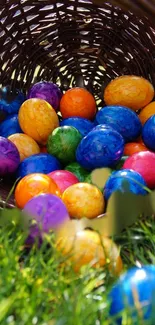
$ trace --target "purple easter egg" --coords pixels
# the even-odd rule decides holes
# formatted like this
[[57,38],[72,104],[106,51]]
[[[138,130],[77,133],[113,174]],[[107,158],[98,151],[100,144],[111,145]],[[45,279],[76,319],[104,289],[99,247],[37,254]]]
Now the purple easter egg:
[[0,176],[4,176],[11,173],[14,173],[18,167],[20,163],[20,156],[17,148],[16,147],[11,141],[6,138],[2,137],[0,137]]
[[50,82],[42,81],[44,82],[39,82],[33,85],[30,89],[28,95],[28,99],[31,98],[38,98],[46,100],[55,110],[58,110],[61,98],[62,98],[62,94],[60,90],[57,85],[51,82]]
[[23,211],[31,217],[36,220],[36,221],[44,232],[48,232],[52,229],[56,229],[57,228],[64,222],[69,219],[68,211],[67,211],[66,207],[60,198],[54,195],[50,194],[42,194],[40,195],[35,197],[30,200],[25,206]]

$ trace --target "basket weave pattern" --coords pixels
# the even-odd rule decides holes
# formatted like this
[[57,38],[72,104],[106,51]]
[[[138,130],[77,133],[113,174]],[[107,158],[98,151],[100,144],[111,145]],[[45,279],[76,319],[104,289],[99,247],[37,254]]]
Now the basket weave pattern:
[[[9,0],[0,2],[0,82],[3,86],[8,84],[26,91],[32,83],[42,80],[47,80],[59,84],[63,92],[73,86],[85,87],[94,94],[99,106],[103,106],[103,92],[105,87],[110,80],[120,75],[129,74],[141,75],[150,80],[155,87],[155,29],[149,18],[139,17],[129,11],[124,11],[120,8],[101,0],[65,0],[61,1],[51,0]],[[146,1],[141,0],[142,9],[150,13],[150,1],[147,1],[148,5],[146,8]],[[114,0],[114,3],[124,4],[128,7],[129,1]],[[7,190],[4,186],[1,190],[3,198],[5,199]],[[135,1],[131,1],[134,10]],[[140,0],[135,3],[140,4]],[[100,6],[94,4],[98,2]]]

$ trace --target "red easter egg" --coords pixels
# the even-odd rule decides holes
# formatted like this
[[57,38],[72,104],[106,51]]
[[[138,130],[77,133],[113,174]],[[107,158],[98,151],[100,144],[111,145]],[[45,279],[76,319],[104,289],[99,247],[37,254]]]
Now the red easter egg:
[[62,194],[68,187],[69,187],[79,182],[78,178],[72,173],[68,171],[64,170],[57,170],[52,172],[48,175],[49,177],[53,179],[59,188]]
[[125,162],[123,166],[123,169],[131,169],[139,173],[143,177],[146,182],[148,187],[152,189],[155,188],[155,153],[149,151],[146,151],[142,152],[136,153],[128,158]]

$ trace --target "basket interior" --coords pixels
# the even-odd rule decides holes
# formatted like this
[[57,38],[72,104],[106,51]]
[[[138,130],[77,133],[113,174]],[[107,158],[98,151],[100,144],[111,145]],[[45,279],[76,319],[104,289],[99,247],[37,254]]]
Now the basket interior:
[[[135,16],[132,12],[126,12],[119,8],[109,3],[105,3],[100,7],[96,5],[90,0],[65,0],[57,2],[56,0],[39,0],[35,1],[27,0],[9,0],[0,5],[0,14],[1,18],[0,23],[0,81],[3,86],[8,84],[15,88],[20,88],[26,92],[32,84],[41,80],[47,80],[58,84],[63,91],[75,86],[85,87],[94,94],[99,107],[103,106],[103,92],[105,87],[110,80],[120,75],[133,74],[143,76],[150,80],[155,87],[155,72],[154,68],[155,54],[155,31],[153,23],[150,22],[148,18]],[[9,188],[8,187],[4,182],[1,190],[4,201]]]

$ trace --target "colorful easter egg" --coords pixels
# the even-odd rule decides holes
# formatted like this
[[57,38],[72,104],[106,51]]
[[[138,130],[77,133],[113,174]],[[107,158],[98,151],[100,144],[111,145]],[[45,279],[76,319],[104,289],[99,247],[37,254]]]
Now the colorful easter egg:
[[143,127],[142,134],[142,138],[144,143],[147,147],[149,149],[153,151],[155,151],[155,115],[153,115],[153,116],[149,118],[146,122]]
[[128,108],[127,107],[119,106],[106,106],[97,112],[95,120],[97,124],[102,124],[107,125],[111,127],[115,130],[119,132],[122,136],[124,138],[125,142],[130,142],[138,138],[141,133],[142,127],[141,123],[137,114]]
[[18,113],[20,107],[24,101],[25,99],[25,95],[20,91],[18,89],[12,90],[10,86],[6,86],[0,89],[0,109],[8,114],[14,114]]
[[71,117],[78,117],[85,118],[91,120],[93,119],[96,113],[96,103],[94,98],[92,94],[85,89],[83,88],[76,87],[76,88],[69,89],[63,96],[60,102],[60,109],[63,119],[65,119]]
[[42,81],[33,85],[30,89],[28,93],[28,99],[33,98],[37,98],[42,99],[46,101],[56,110],[58,110],[62,94],[58,86],[52,82]]
[[78,178],[72,173],[66,170],[56,170],[58,171],[54,171],[48,174],[48,176],[52,178],[55,182],[59,188],[62,194],[68,187],[69,187],[79,182]]
[[40,153],[40,149],[37,143],[32,138],[25,134],[16,133],[8,137],[9,140],[13,143],[14,143],[18,150],[20,155],[20,161],[22,161],[26,158],[27,158],[35,154],[36,154]]
[[155,115],[155,101],[152,102],[142,109],[139,115],[140,120],[143,126],[147,120],[153,115]]
[[89,133],[93,128],[94,127],[94,123],[88,120],[88,119],[77,117],[73,117],[65,119],[60,122],[60,126],[72,126],[76,128],[80,133],[83,137]]
[[[128,169],[124,170],[115,171],[111,174],[106,183],[104,189],[104,196],[107,201],[113,193],[117,191],[124,193],[127,191],[135,194],[142,195],[146,195],[147,193],[147,191],[143,188],[146,187],[146,183],[143,178],[140,174],[132,170],[126,170]],[[125,186],[124,187],[125,182],[127,182],[127,190]]]
[[40,144],[41,144],[45,145],[47,141],[49,135],[55,128],[59,126],[59,120],[57,115],[55,111],[50,104],[45,101],[41,99],[36,98],[32,98],[25,101],[20,108],[18,117],[20,126],[24,133],[28,135],[34,139],[34,140]]
[[15,200],[17,207],[21,208],[22,209],[25,207],[26,203],[34,197],[41,194],[53,194],[59,196],[60,196],[60,192],[59,189],[54,181],[48,176],[44,174],[36,173],[35,174],[31,174],[26,176],[20,180],[16,187],[15,192]]
[[[66,255],[65,264],[71,264],[75,272],[79,272],[83,266],[89,266],[95,268],[107,266],[111,272],[116,275],[121,273],[123,266],[119,251],[119,249],[113,241],[108,238],[101,236],[96,232],[91,230],[85,230],[75,231],[74,224],[65,222],[67,224],[59,228],[56,234],[56,247],[59,252],[65,257]],[[107,263],[107,258],[108,260],[108,266]]]
[[0,137],[0,176],[4,176],[8,174],[13,173],[17,170],[18,167],[20,162],[20,158],[19,153],[16,147],[12,142],[7,139],[3,137]]
[[122,317],[124,309],[129,312],[132,319],[132,324],[136,325],[139,323],[144,324],[146,320],[153,320],[148,324],[154,324],[154,317],[155,301],[154,297],[155,289],[155,265],[147,265],[140,268],[135,267],[129,270],[119,278],[119,279],[113,287],[110,293],[109,298],[111,302],[110,311],[110,316],[114,316],[116,324],[121,325],[122,323]]
[[48,232],[52,229],[54,229],[58,227],[67,220],[69,219],[68,211],[67,210],[63,202],[60,198],[55,195],[49,194],[42,194],[32,198],[25,206],[23,211],[28,215],[34,219],[39,227],[43,232]]
[[65,164],[65,165],[74,161],[75,161],[75,155],[77,147],[80,142],[82,138],[82,137],[78,130],[73,127],[69,126],[65,126],[63,127],[59,127],[54,130],[52,134],[48,137],[47,148],[48,152],[59,159],[61,163]]
[[132,142],[125,144],[124,151],[124,155],[126,156],[130,156],[134,154],[135,153],[136,153],[144,151],[148,151],[148,149],[144,144],[135,142]]
[[53,171],[61,169],[61,166],[58,160],[53,156],[46,153],[39,153],[41,154],[36,154],[29,157],[23,160],[20,164],[17,171],[17,177],[22,178],[27,175],[30,174],[35,173],[39,173],[48,174]]
[[0,136],[8,138],[6,137],[8,137],[13,134],[18,133],[22,133],[22,131],[19,124],[18,119],[18,115],[16,114],[10,114],[12,115],[8,115],[6,119],[0,124]]
[[90,174],[88,170],[84,169],[81,165],[76,162],[72,162],[74,163],[68,164],[65,168],[65,170],[67,170],[71,172],[78,178],[80,182],[84,182],[86,177]]
[[135,111],[140,109],[144,107],[149,104],[152,100],[154,96],[154,89],[151,83],[147,80],[141,77],[132,75],[124,75],[126,76],[121,76],[111,81],[106,88],[104,92],[104,100],[107,106],[108,105],[120,105],[125,106],[134,110]]
[[65,204],[68,210],[70,217],[75,218],[81,219],[81,218],[85,217],[90,219],[95,218],[104,212],[104,207],[105,205],[103,196],[100,190],[95,186],[90,184],[84,183],[78,183],[71,186],[65,190],[62,196],[63,201]]
[[142,152],[136,153],[128,158],[125,162],[123,166],[123,169],[131,169],[137,172],[142,176],[146,183],[148,187],[152,189],[155,188],[155,167],[154,169],[155,163],[155,153],[148,151],[144,151],[146,152]]
[[114,167],[121,158],[123,154],[124,148],[124,141],[122,136],[118,132],[111,128],[106,128],[100,127],[102,128],[94,129],[88,133],[88,135],[83,138],[80,143],[77,149],[76,154],[76,158],[78,163],[83,167],[91,170],[96,168],[105,167]]

